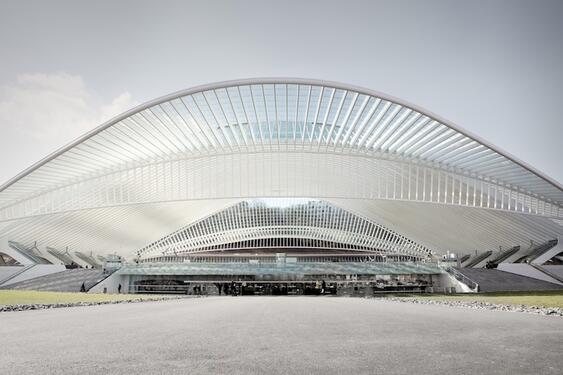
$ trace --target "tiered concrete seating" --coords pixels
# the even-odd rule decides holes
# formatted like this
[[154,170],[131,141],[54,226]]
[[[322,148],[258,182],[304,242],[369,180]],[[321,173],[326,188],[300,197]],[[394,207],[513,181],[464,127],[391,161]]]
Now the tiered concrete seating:
[[105,278],[103,271],[94,269],[71,269],[61,272],[59,272],[12,284],[6,287],[6,289],[29,290],[53,291],[68,292],[79,292],[83,282],[87,290],[100,281]]
[[563,289],[563,286],[548,282],[527,277],[493,269],[462,268],[457,270],[465,276],[475,282],[479,285],[479,292],[523,291],[533,291],[550,290]]

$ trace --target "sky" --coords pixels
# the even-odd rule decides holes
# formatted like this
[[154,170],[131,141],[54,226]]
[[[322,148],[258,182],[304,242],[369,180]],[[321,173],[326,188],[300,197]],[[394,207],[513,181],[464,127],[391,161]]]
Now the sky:
[[563,179],[563,21],[563,1],[371,1],[88,1],[48,1],[2,0],[0,4],[0,184],[49,154],[114,116],[136,105],[172,92],[211,82],[254,77],[296,77],[329,80],[365,87],[397,97],[427,109],[485,139],[562,183]]

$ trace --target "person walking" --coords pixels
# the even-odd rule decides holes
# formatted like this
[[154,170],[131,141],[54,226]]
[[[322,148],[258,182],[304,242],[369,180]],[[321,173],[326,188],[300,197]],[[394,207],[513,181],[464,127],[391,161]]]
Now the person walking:
[[80,292],[86,292],[85,283],[83,282],[80,289]]
[[118,286],[118,294],[122,293],[121,292],[122,286],[120,283]]

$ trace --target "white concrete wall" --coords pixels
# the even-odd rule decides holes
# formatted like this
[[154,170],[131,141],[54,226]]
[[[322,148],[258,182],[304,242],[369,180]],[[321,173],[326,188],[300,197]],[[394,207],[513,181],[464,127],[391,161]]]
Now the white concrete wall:
[[120,283],[122,287],[121,293],[128,293],[129,276],[125,276],[115,273],[113,274],[89,290],[89,293],[103,293],[106,287],[106,293],[112,293],[110,294],[118,293],[118,287]]
[[47,259],[49,261],[53,264],[59,264],[64,265],[64,264],[61,260],[49,253],[45,247],[41,248],[37,248],[37,249],[43,258]]
[[452,284],[456,289],[456,292],[461,293],[475,293],[475,291],[470,288],[470,287],[456,279],[453,275],[449,274],[447,274]]
[[498,265],[498,270],[507,272],[532,278],[549,282],[554,283],[559,285],[563,285],[562,283],[528,264],[523,263],[513,264],[508,264],[502,263]]
[[8,286],[14,283],[46,275],[58,272],[64,271],[66,268],[62,265],[52,265],[38,264],[26,271],[10,280],[1,286]]
[[23,265],[28,265],[33,264],[35,263],[23,255],[18,251],[15,250],[10,247],[7,239],[0,239],[0,252],[6,253],[6,254],[10,256]]
[[493,251],[490,255],[474,266],[471,268],[484,268],[488,261],[489,261],[498,255],[500,253],[497,251]]
[[525,255],[527,255],[530,250],[530,246],[521,246],[520,250],[503,261],[501,264],[508,264],[512,263]]
[[19,272],[25,268],[25,266],[4,266],[0,267],[0,285],[2,285],[3,280],[13,275],[18,272]]
[[563,243],[562,245],[560,241],[558,244],[543,254],[532,261],[532,263],[539,265],[541,265],[560,253],[563,252]]
[[454,287],[457,293],[475,293],[466,285],[457,280],[457,279],[448,273],[444,273],[436,276],[432,276],[434,292],[439,293],[443,292],[445,288],[450,288]]
[[69,254],[73,261],[77,264],[84,268],[88,267],[89,269],[91,266],[91,265],[80,258],[73,252],[69,252]]
[[542,268],[560,278],[560,279],[563,278],[563,265],[543,265]]

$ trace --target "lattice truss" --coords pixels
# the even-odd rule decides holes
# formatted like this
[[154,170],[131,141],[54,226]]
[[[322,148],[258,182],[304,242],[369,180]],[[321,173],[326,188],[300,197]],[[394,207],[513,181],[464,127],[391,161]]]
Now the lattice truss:
[[300,199],[269,199],[263,200],[244,201],[180,229],[145,247],[138,252],[139,257],[146,258],[170,255],[178,255],[208,251],[238,250],[247,249],[286,249],[306,248],[366,251],[388,254],[407,255],[423,259],[431,255],[431,250],[391,230],[323,201]]
[[[562,235],[563,191],[561,185],[521,162],[445,120],[415,106],[376,92],[340,84],[298,79],[256,79],[203,86],[166,96],[136,108],[103,125],[25,171],[0,188],[0,237],[23,242],[37,241],[47,246],[112,252],[118,242],[126,250],[133,251],[139,242],[151,243],[150,221],[144,217],[155,213],[149,207],[168,207],[167,203],[227,200],[237,201],[259,197],[311,197],[325,200],[386,201],[424,204],[414,213],[422,215],[433,207],[464,207],[507,214],[527,215],[523,225],[507,225],[497,230],[497,221],[488,222],[491,233],[478,244],[495,247],[517,245],[505,242],[517,237],[520,242],[545,241]],[[144,236],[125,230],[115,234],[110,223],[131,222],[131,228],[142,227]],[[467,247],[453,240],[440,247]],[[394,230],[407,236],[398,222]],[[148,225],[135,222],[140,216]],[[167,227],[168,234],[180,226]],[[483,220],[495,216],[483,214]],[[415,238],[421,244],[425,238]]]

